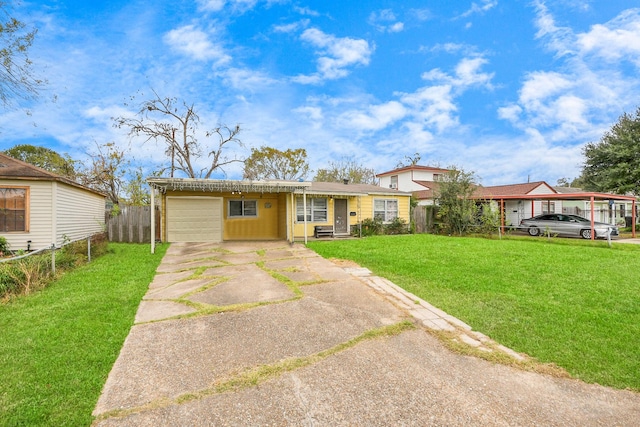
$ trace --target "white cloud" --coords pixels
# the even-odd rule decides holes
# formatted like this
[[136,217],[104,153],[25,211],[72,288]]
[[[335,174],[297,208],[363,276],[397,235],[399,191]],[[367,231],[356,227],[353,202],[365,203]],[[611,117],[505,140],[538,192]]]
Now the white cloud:
[[475,57],[473,58],[463,58],[455,68],[456,75],[458,80],[457,83],[458,86],[464,86],[481,85],[491,89],[491,81],[495,73],[486,73],[480,72],[480,68],[488,62],[484,57]]
[[594,25],[586,32],[576,33],[569,28],[556,26],[554,17],[544,2],[537,0],[534,4],[536,15],[535,23],[538,29],[536,36],[544,42],[544,46],[561,59],[556,71],[534,71],[527,74],[521,87],[517,101],[498,109],[498,117],[509,121],[518,128],[531,132],[535,130],[551,141],[580,143],[599,138],[599,133],[621,113],[620,106],[638,103],[634,96],[638,93],[639,85],[633,75],[625,74],[623,70],[625,60],[640,68],[640,9],[630,9],[622,12],[615,18],[603,24]]
[[391,9],[384,9],[377,12],[372,12],[368,19],[368,23],[374,26],[378,31],[383,32],[387,32],[391,33],[403,31],[404,27],[404,23],[397,20],[395,15]]
[[238,90],[243,91],[248,91],[252,92],[265,90],[268,87],[272,86],[278,82],[266,74],[255,70],[240,68],[229,68],[218,74],[224,79],[225,84]]
[[374,131],[383,129],[405,116],[407,112],[405,107],[400,103],[396,101],[392,101],[382,104],[369,106],[366,112],[360,111],[350,111],[345,113],[338,119],[341,126],[345,127],[354,128],[361,131]]
[[616,62],[622,60],[628,60],[634,63],[638,67],[640,67],[640,9],[630,9],[623,12],[617,17],[605,24],[594,25],[589,32],[578,34],[577,39],[577,43],[581,53],[586,55],[590,54],[610,62]]
[[320,13],[314,10],[307,7],[294,6],[294,10],[300,14],[303,15],[312,16],[316,17],[320,16]]
[[458,120],[455,113],[458,109],[454,101],[455,97],[453,93],[452,86],[447,84],[423,87],[412,93],[402,95],[400,99],[405,104],[411,108],[411,115],[421,123],[429,127],[433,128],[439,133],[458,124]]
[[485,13],[493,8],[498,4],[498,0],[482,0],[482,3],[480,4],[473,2],[470,9],[461,14],[460,17],[467,17],[473,14],[481,14]]
[[200,9],[208,11],[212,11],[215,12],[219,11],[223,9],[226,3],[226,0],[199,0],[198,3],[200,5]]
[[555,52],[557,56],[562,56],[574,53],[574,49],[575,37],[570,28],[564,27],[558,27],[553,16],[550,12],[543,0],[534,0],[533,4],[536,10],[536,16],[535,23],[538,29],[536,34],[536,38],[547,38],[547,48]]
[[336,79],[347,76],[349,73],[348,67],[359,65],[368,65],[373,49],[366,40],[360,39],[354,39],[346,37],[340,38],[323,32],[315,28],[311,28],[304,31],[301,36],[302,40],[318,48],[317,73],[309,76],[297,76],[294,81],[305,84],[314,83],[318,83],[326,79]]
[[535,109],[546,99],[564,92],[573,87],[575,83],[562,73],[554,72],[532,72],[527,76],[520,92],[519,101],[526,107],[530,109]]
[[[218,12],[227,7],[237,12],[243,13],[255,7],[259,0],[198,0],[199,8],[204,11],[214,12]],[[266,3],[278,2],[278,0],[267,0]]]
[[489,89],[492,88],[491,81],[495,73],[484,73],[479,70],[489,61],[480,56],[475,56],[461,59],[455,68],[455,73],[452,75],[446,73],[439,69],[433,69],[422,74],[423,80],[438,81],[449,84],[455,87],[464,88],[476,85],[484,86]]
[[298,31],[299,29],[308,27],[310,20],[308,19],[304,19],[299,21],[288,24],[275,25],[273,28],[274,32],[283,33],[290,33]]
[[193,25],[188,25],[169,31],[163,38],[164,42],[174,49],[198,60],[212,60],[217,66],[231,61],[231,57],[225,52],[223,47],[219,44],[214,43],[209,40],[208,34],[197,28]]

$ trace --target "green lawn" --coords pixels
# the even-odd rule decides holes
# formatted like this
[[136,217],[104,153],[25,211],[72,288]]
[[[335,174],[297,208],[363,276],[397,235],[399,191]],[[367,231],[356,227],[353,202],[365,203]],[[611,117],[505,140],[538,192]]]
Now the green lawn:
[[139,303],[153,277],[166,248],[162,245],[157,247],[156,254],[150,254],[149,245],[123,244],[111,243],[109,253],[65,275],[44,290],[0,306],[0,425],[49,426],[88,426],[92,421],[91,413],[131,326]]
[[517,351],[526,353],[542,362],[553,362],[584,381],[620,388],[640,389],[640,246],[617,243],[610,249],[606,243],[581,241],[576,239],[516,238],[501,239],[462,238],[428,235],[406,235],[402,236],[379,236],[356,240],[322,241],[309,242],[308,246],[324,257],[352,260],[467,323],[476,330]]

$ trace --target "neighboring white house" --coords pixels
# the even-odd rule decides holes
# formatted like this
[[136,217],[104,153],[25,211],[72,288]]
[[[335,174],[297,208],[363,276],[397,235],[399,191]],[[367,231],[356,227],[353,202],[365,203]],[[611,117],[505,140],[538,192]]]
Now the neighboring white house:
[[573,188],[554,188],[543,181],[538,182],[487,187],[479,186],[474,195],[475,200],[486,202],[490,201],[503,209],[502,221],[504,226],[517,225],[523,219],[547,213],[556,213],[575,214],[596,221],[612,224],[620,224],[624,222],[625,215],[631,217],[635,209],[635,197],[602,193],[587,192]]
[[[543,199],[544,196],[554,196],[560,193],[543,181],[528,183],[484,187],[479,186],[475,194],[476,198],[481,198],[495,201],[499,200],[503,200],[504,219],[506,225],[518,225],[522,219],[530,218],[537,215],[549,213],[563,213],[563,200],[557,199]],[[534,198],[539,195],[539,199]]]
[[[594,220],[601,222],[612,224],[629,226],[629,222],[633,213],[633,202],[629,200],[621,200],[613,199],[603,199],[594,201]],[[562,206],[562,213],[578,215],[584,217],[589,217],[591,206],[589,200],[565,200]],[[574,194],[585,193],[587,192],[579,188],[565,187],[553,187],[559,194],[565,194],[569,193]]]
[[[590,219],[592,214],[595,221],[613,224],[620,224],[632,217],[635,207],[635,198],[631,196],[624,196],[602,193],[589,193],[577,188],[553,187],[543,181],[525,183],[484,187],[479,185],[473,197],[479,201],[491,201],[502,207],[504,225],[518,225],[522,219],[546,213],[557,213],[574,214]],[[430,166],[413,165],[399,168],[376,175],[382,188],[390,188],[412,193],[419,205],[432,205],[442,178],[449,170]]]
[[36,250],[54,245],[59,246],[66,241],[71,241],[104,231],[105,217],[105,196],[66,178],[0,153],[0,235],[6,238],[12,250]]
[[442,176],[449,172],[449,170],[436,167],[415,165],[410,165],[376,175],[379,180],[379,185],[384,188],[394,189],[405,192],[412,192],[417,199],[419,205],[426,205],[433,204],[434,191],[438,186],[438,182]]

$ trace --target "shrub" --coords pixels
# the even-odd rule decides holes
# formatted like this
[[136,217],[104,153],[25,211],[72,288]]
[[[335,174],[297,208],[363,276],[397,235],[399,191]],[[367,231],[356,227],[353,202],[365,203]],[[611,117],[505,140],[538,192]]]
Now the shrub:
[[[51,271],[51,253],[48,251],[42,254],[32,255],[21,259],[0,263],[0,299],[6,299],[14,295],[25,295],[45,287],[53,278]],[[87,260],[87,240],[80,240],[66,245],[56,253],[55,264],[57,273],[74,268]],[[108,250],[108,241],[105,233],[92,236],[91,241],[91,258],[106,254]]]
[[5,255],[9,253],[9,244],[8,242],[4,236],[0,236],[0,257]]
[[384,230],[385,234],[392,235],[405,234],[409,234],[409,229],[406,221],[403,218],[397,217],[390,223],[384,226]]
[[481,207],[481,212],[479,220],[478,232],[485,235],[490,236],[497,231],[500,226],[500,215],[498,210],[493,208],[492,204],[486,204]]
[[383,226],[384,228],[383,221],[379,218],[367,218],[362,221],[362,236],[369,236],[383,234]]
[[24,258],[13,262],[7,262],[0,265],[0,295],[4,297],[13,294],[28,294],[32,292],[43,288],[47,284],[50,274],[51,267],[50,259],[44,254]]

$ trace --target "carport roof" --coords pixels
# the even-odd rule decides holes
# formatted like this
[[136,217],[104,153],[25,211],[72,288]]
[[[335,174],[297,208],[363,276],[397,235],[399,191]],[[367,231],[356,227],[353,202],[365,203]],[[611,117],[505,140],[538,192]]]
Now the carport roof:
[[289,193],[308,188],[312,185],[310,182],[289,181],[281,180],[263,180],[259,181],[245,180],[224,180],[193,178],[148,178],[147,181],[151,187],[157,189],[163,193],[168,190],[175,191],[192,191],[215,192],[237,191],[244,192],[277,193],[285,192]]
[[539,194],[518,194],[520,195],[506,194],[502,195],[496,194],[488,195],[490,194],[476,195],[472,196],[472,198],[480,200],[486,200],[491,199],[495,200],[504,199],[531,200],[551,200],[555,199],[568,200],[589,200],[592,198],[595,200],[619,200],[634,201],[638,199],[634,196],[617,195],[613,194],[590,192],[582,192],[578,193],[561,193]]

